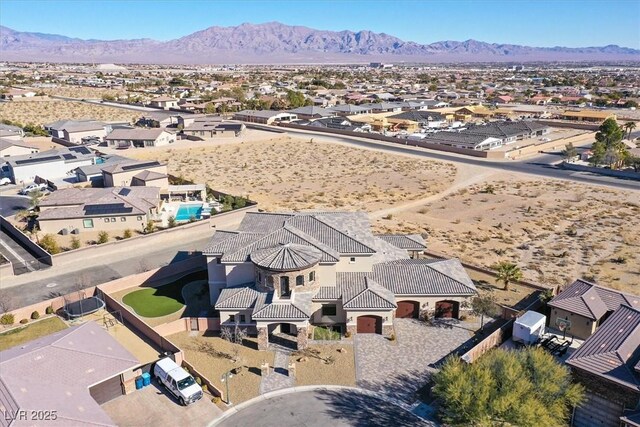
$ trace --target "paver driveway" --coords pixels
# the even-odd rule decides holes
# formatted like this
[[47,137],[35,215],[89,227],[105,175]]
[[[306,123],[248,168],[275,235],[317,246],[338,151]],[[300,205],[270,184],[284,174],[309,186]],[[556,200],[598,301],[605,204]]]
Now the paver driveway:
[[356,371],[357,386],[377,392],[383,392],[392,398],[410,402],[412,394],[427,382],[429,374],[435,370],[429,365],[438,361],[469,339],[472,335],[471,331],[458,327],[446,328],[429,326],[417,320],[409,319],[395,319],[395,326],[397,341],[393,343],[381,335],[373,334],[356,334],[355,339]]

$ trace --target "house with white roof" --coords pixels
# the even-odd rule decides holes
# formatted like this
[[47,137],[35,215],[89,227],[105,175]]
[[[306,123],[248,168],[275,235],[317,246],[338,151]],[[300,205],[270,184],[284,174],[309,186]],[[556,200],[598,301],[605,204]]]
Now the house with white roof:
[[458,260],[419,259],[414,256],[427,248],[420,235],[373,235],[367,214],[360,212],[326,212],[266,213],[252,212],[246,214],[237,231],[217,230],[203,252],[207,259],[211,302],[219,312],[222,326],[238,325],[258,335],[259,349],[266,349],[271,338],[289,339],[299,348],[306,348],[308,335],[313,327],[322,325],[352,333],[375,333],[389,336],[394,333],[394,318],[399,317],[417,318],[425,315],[448,318],[458,318],[476,292],[475,286]]

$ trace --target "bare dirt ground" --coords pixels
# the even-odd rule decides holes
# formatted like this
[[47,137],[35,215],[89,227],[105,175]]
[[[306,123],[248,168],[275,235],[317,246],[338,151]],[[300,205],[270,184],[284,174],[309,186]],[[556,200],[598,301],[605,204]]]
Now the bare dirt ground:
[[441,162],[413,159],[402,156],[357,149],[341,145],[306,141],[282,136],[277,136],[265,141],[246,141],[236,144],[225,144],[195,149],[170,148],[162,151],[128,151],[126,155],[141,159],[151,159],[167,162],[171,173],[198,182],[206,181],[215,190],[236,195],[246,196],[259,202],[261,207],[267,210],[340,209],[373,211],[407,201],[421,198],[443,191],[455,177],[456,168],[451,164]]
[[[212,382],[219,389],[224,391],[226,386],[220,379],[225,372],[240,367],[244,368],[232,377],[229,385],[231,398],[234,404],[248,400],[259,395],[261,378],[260,365],[265,361],[273,367],[274,355],[273,351],[259,351],[248,347],[230,343],[220,338],[204,336],[200,334],[195,336],[187,331],[166,337],[185,352],[185,359]],[[249,338],[245,341],[257,348],[257,341],[253,338]]]
[[141,113],[112,107],[86,103],[65,101],[45,98],[41,100],[37,98],[29,98],[30,101],[17,101],[0,103],[0,118],[10,120],[24,125],[28,123],[40,125],[63,119],[72,119],[76,120],[85,119],[93,119],[103,121],[116,121],[133,122],[138,119]]
[[355,363],[353,346],[348,344],[315,344],[308,347],[311,351],[317,350],[319,353],[315,356],[292,356],[290,360],[296,364],[296,385],[300,386],[305,385],[321,385],[325,384],[349,386],[356,386]]
[[502,260],[512,260],[522,267],[525,279],[548,285],[564,284],[578,277],[593,280],[604,286],[640,295],[640,193],[554,180],[533,179],[522,175],[502,173],[481,184],[477,183],[431,202],[396,212],[391,219],[379,219],[375,224],[376,230],[382,232],[415,232],[427,234],[430,249],[489,267]]
[[41,90],[48,95],[68,97],[83,99],[101,99],[103,95],[118,96],[124,95],[128,92],[123,89],[120,90],[116,89],[70,86],[59,86],[54,88],[45,88]]

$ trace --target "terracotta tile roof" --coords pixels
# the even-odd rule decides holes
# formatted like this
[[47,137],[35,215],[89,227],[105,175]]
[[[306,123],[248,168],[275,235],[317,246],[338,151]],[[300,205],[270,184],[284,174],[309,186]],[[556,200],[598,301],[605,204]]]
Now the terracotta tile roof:
[[640,361],[640,310],[622,305],[605,321],[595,333],[591,336],[567,359],[566,364],[631,389],[636,392],[640,392],[640,373],[633,368]]
[[627,305],[636,308],[640,308],[640,296],[636,296],[601,287],[595,284],[579,279],[567,287],[548,303],[549,306],[571,312],[592,320],[599,320],[603,315],[609,311],[615,311],[622,305]]

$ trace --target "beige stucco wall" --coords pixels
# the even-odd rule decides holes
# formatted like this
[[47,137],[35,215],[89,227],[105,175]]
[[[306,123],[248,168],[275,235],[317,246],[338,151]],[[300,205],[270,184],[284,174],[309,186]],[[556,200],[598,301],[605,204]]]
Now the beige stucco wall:
[[420,311],[431,311],[435,310],[436,304],[437,302],[446,300],[449,301],[455,301],[460,303],[459,311],[462,312],[466,310],[470,310],[470,307],[465,308],[462,303],[467,302],[470,304],[472,297],[452,296],[424,297],[406,296],[396,295],[396,303],[403,301],[417,301],[420,305]]
[[[349,256],[341,256],[339,261],[336,265],[336,272],[371,272],[373,267],[373,257],[370,255],[353,255]],[[351,262],[351,257],[355,258],[355,262]]]
[[161,177],[163,178],[152,179],[154,180],[141,181],[134,178],[132,183],[133,186],[138,186],[157,187],[161,189],[168,189],[169,184],[168,179],[168,177]]
[[[326,302],[318,303],[314,302],[312,306],[312,313],[311,322],[315,324],[323,324],[342,323],[346,323],[346,311],[342,308],[342,304],[340,300],[336,300],[335,302]],[[322,316],[322,305],[336,305],[336,316]]]
[[[113,174],[103,173],[105,187],[122,186],[130,186],[132,178],[136,175],[143,171],[143,170],[134,170],[132,171],[125,171]],[[145,168],[144,170],[160,173],[167,175],[167,165],[158,165],[160,166]],[[168,187],[168,181],[167,184]]]
[[394,313],[395,309],[389,310],[348,310],[345,312],[346,316],[346,320],[347,326],[357,326],[357,317],[368,315],[378,316],[382,318],[382,322],[383,326],[393,324]]
[[64,132],[67,137],[66,139],[73,143],[79,144],[82,142],[82,138],[87,137],[94,136],[98,137],[102,139],[107,135],[107,131],[103,128],[99,129],[89,131],[75,132],[70,133]]
[[254,267],[253,263],[249,262],[243,262],[245,263],[233,264],[225,264],[225,270],[227,286],[234,286],[254,281]]
[[335,286],[336,282],[336,264],[320,264],[318,267],[318,273],[320,281],[320,286],[327,286],[331,285]]
[[0,157],[7,157],[23,155],[40,152],[37,148],[30,148],[12,145],[4,149],[0,150]]
[[[140,216],[140,221],[137,215],[133,216],[96,217],[85,219],[93,219],[94,228],[85,228],[83,224],[84,218],[77,218],[50,220],[39,220],[39,226],[42,232],[58,234],[62,229],[66,228],[70,231],[76,228],[81,232],[79,233],[90,231],[119,231],[127,229],[136,230],[142,230],[146,223],[147,219],[145,215]],[[109,219],[109,222],[105,222],[105,218]],[[111,219],[116,219],[112,223]],[[121,218],[125,218],[124,222]]]
[[[220,310],[220,324],[224,326],[226,324],[232,325],[236,323],[230,322],[229,317],[234,314],[235,318],[235,321],[239,322],[239,326],[245,326],[251,323],[251,314],[254,309],[248,309],[244,310]],[[240,323],[240,315],[245,315],[245,323]]]
[[560,309],[551,307],[551,310],[549,326],[557,329],[556,321],[558,318],[571,320],[571,326],[566,329],[567,335],[572,335],[578,338],[585,339],[592,335],[595,331],[597,322],[579,315]]

